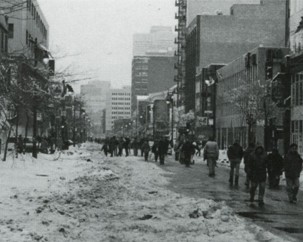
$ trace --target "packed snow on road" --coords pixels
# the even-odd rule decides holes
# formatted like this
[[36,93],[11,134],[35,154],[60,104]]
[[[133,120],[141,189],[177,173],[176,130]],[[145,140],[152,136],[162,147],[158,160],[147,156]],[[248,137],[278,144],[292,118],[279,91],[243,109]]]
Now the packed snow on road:
[[142,157],[105,157],[101,154],[99,145],[87,144],[72,149],[59,155],[47,155],[39,154],[38,159],[32,159],[29,154],[14,159],[10,156],[8,161],[0,163],[0,177],[1,187],[0,208],[1,212],[0,223],[0,241],[18,242],[25,241],[128,241],[229,241],[238,242],[249,241],[287,241],[239,217],[223,202],[218,203],[211,200],[190,198],[168,190],[167,186],[170,182],[165,171],[154,162],[144,162]]

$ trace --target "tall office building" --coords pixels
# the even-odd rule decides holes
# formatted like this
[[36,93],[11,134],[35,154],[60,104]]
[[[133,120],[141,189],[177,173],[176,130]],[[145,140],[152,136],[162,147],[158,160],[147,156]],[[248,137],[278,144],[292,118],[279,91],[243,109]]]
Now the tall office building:
[[130,119],[131,117],[131,87],[129,86],[124,86],[123,88],[119,89],[110,89],[110,93],[108,97],[106,109],[106,130],[109,134],[112,129],[114,124],[115,119],[116,120],[123,119]]
[[95,137],[104,137],[104,131],[105,129],[103,120],[104,116],[103,110],[107,108],[108,100],[110,96],[110,90],[111,86],[110,82],[106,81],[92,81],[85,85],[82,85],[80,92],[82,100],[84,101],[85,109],[91,120],[93,127]]
[[133,114],[137,107],[137,96],[147,95],[150,93],[165,90],[174,85],[174,65],[175,61],[174,52],[176,48],[174,41],[175,36],[176,36],[171,27],[163,26],[152,26],[149,33],[134,34],[133,45],[132,75],[132,110]]
[[175,35],[171,27],[163,26],[152,26],[149,33],[137,33],[133,35],[133,56],[144,56],[151,55],[168,56],[172,56],[174,53],[175,46],[174,45],[174,39]]

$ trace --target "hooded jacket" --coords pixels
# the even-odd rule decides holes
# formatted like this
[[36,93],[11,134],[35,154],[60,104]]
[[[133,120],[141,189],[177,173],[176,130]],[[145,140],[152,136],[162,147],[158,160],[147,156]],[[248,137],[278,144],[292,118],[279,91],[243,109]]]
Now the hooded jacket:
[[[267,173],[267,163],[268,163],[267,159],[267,155],[263,147],[261,146],[257,146],[254,152],[253,152],[249,155],[247,167],[247,173],[251,181],[256,182],[264,182],[266,181]],[[256,151],[260,150],[260,152],[259,153]]]

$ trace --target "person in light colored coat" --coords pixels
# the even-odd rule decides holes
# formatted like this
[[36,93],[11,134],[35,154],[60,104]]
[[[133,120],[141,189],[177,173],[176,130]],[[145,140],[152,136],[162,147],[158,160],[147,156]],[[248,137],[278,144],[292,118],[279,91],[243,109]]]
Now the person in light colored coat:
[[214,177],[215,175],[215,171],[216,161],[218,160],[219,156],[219,150],[217,142],[212,138],[210,138],[208,142],[205,145],[204,149],[204,153],[203,155],[206,160],[207,158],[207,162],[209,170],[209,175],[210,177]]

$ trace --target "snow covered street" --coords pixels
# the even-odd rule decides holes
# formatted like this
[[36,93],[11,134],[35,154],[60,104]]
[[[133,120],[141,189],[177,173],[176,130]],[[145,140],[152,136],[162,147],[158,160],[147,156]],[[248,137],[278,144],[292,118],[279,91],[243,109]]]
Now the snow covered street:
[[1,184],[0,197],[0,241],[16,242],[25,241],[136,241],[236,241],[286,241],[285,237],[281,238],[237,216],[225,203],[199,198],[191,198],[166,189],[169,182],[168,173],[153,162],[144,162],[142,157],[121,157],[106,158],[101,154],[99,146],[90,144],[80,149],[76,148],[61,155],[58,160],[54,160],[54,156],[39,154],[38,159],[33,161],[30,156],[20,157],[14,161],[0,162],[0,180]]

